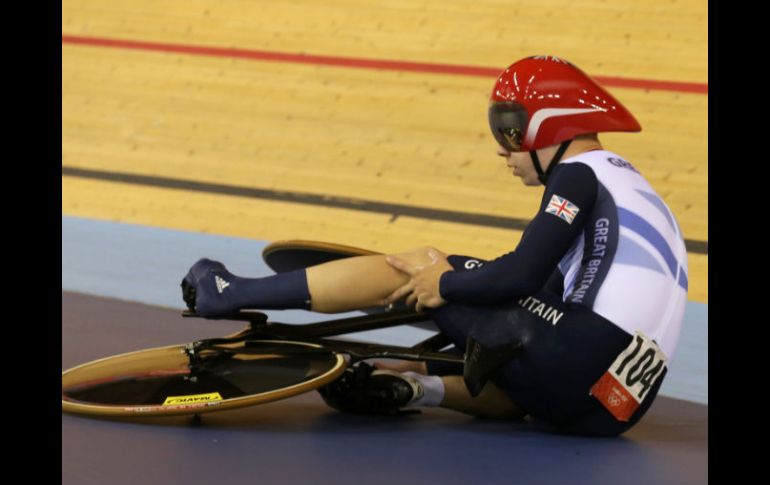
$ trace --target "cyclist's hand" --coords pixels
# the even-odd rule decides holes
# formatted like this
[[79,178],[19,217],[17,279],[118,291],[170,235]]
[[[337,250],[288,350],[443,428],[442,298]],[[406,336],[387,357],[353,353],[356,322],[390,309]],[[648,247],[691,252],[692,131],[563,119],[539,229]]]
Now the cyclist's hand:
[[385,259],[391,266],[407,274],[411,277],[410,281],[392,293],[386,300],[386,304],[391,304],[407,295],[406,304],[410,306],[416,303],[416,310],[421,312],[423,308],[436,308],[447,303],[440,295],[439,286],[441,275],[448,271],[453,271],[453,267],[448,263],[446,255],[431,247],[428,253],[432,262],[426,266],[415,266],[394,256],[389,256]]

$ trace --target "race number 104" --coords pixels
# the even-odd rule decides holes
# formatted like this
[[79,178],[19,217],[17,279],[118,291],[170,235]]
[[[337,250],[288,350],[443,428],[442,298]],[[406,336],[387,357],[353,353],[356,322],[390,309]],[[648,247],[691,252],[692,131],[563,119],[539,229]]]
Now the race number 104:
[[610,368],[610,372],[637,402],[641,402],[649,390],[658,380],[666,366],[666,359],[665,355],[655,342],[637,331],[632,342],[616,359]]

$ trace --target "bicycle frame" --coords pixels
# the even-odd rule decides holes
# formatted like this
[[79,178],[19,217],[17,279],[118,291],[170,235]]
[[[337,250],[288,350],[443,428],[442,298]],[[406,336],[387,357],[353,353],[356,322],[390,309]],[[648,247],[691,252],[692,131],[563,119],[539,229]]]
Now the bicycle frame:
[[[312,352],[331,351],[349,355],[353,362],[371,358],[391,358],[409,360],[426,360],[465,364],[464,356],[442,353],[437,351],[450,343],[446,337],[439,333],[411,347],[405,347],[363,342],[325,338],[359,332],[397,326],[430,320],[426,314],[409,311],[375,314],[303,325],[293,325],[268,321],[268,316],[260,312],[241,311],[235,314],[214,318],[220,320],[249,321],[249,327],[232,337],[206,339],[193,342],[189,347],[192,352],[208,349],[230,350],[219,346],[223,344],[264,340],[287,339],[315,344],[321,347],[297,351],[300,352]],[[194,313],[186,311],[181,315],[186,318],[202,318]],[[248,354],[248,344],[236,352]]]
[[[410,310],[401,311],[381,313],[303,325],[292,325],[268,321],[268,316],[260,312],[245,311],[210,319],[244,321],[250,322],[248,328],[231,337],[199,340],[188,345],[185,350],[193,366],[199,353],[208,350],[225,354],[250,353],[248,343],[264,340],[287,339],[318,345],[319,347],[280,352],[288,356],[293,353],[332,352],[350,356],[350,363],[371,358],[391,358],[409,360],[449,362],[462,364],[465,384],[472,396],[478,395],[491,374],[503,363],[520,351],[522,345],[518,342],[492,349],[482,347],[474,338],[468,337],[465,354],[460,355],[437,352],[451,342],[441,332],[411,347],[404,347],[326,338],[363,331],[386,328],[431,320],[427,314]],[[234,349],[220,345],[244,342],[244,347]],[[186,318],[202,317],[192,312],[186,311],[181,315]],[[265,352],[265,348],[261,347],[253,353]]]

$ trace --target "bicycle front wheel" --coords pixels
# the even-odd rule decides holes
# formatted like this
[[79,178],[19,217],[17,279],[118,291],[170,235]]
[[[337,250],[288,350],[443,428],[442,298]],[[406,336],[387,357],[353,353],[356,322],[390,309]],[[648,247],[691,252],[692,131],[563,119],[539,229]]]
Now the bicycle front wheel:
[[[248,353],[202,355],[193,365],[185,350],[186,345],[176,345],[138,351],[109,357],[77,366],[62,373],[62,411],[80,414],[106,416],[160,416],[194,414],[232,409],[280,400],[316,389],[337,379],[342,374],[347,364],[343,356],[321,348],[311,343],[276,340],[248,342]],[[317,347],[319,352],[297,351]],[[231,345],[236,351],[242,343]]]

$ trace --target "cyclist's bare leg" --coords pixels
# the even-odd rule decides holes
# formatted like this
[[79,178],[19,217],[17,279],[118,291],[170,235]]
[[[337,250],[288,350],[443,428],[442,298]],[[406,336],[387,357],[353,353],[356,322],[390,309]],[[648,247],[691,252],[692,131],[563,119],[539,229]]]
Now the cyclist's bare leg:
[[[311,307],[313,311],[325,313],[334,313],[381,305],[386,297],[409,281],[409,276],[390,266],[385,260],[386,255],[374,255],[348,258],[330,262],[308,268],[306,273],[311,299]],[[395,255],[404,260],[418,266],[423,266],[432,263],[428,252],[429,248],[425,247]]]

